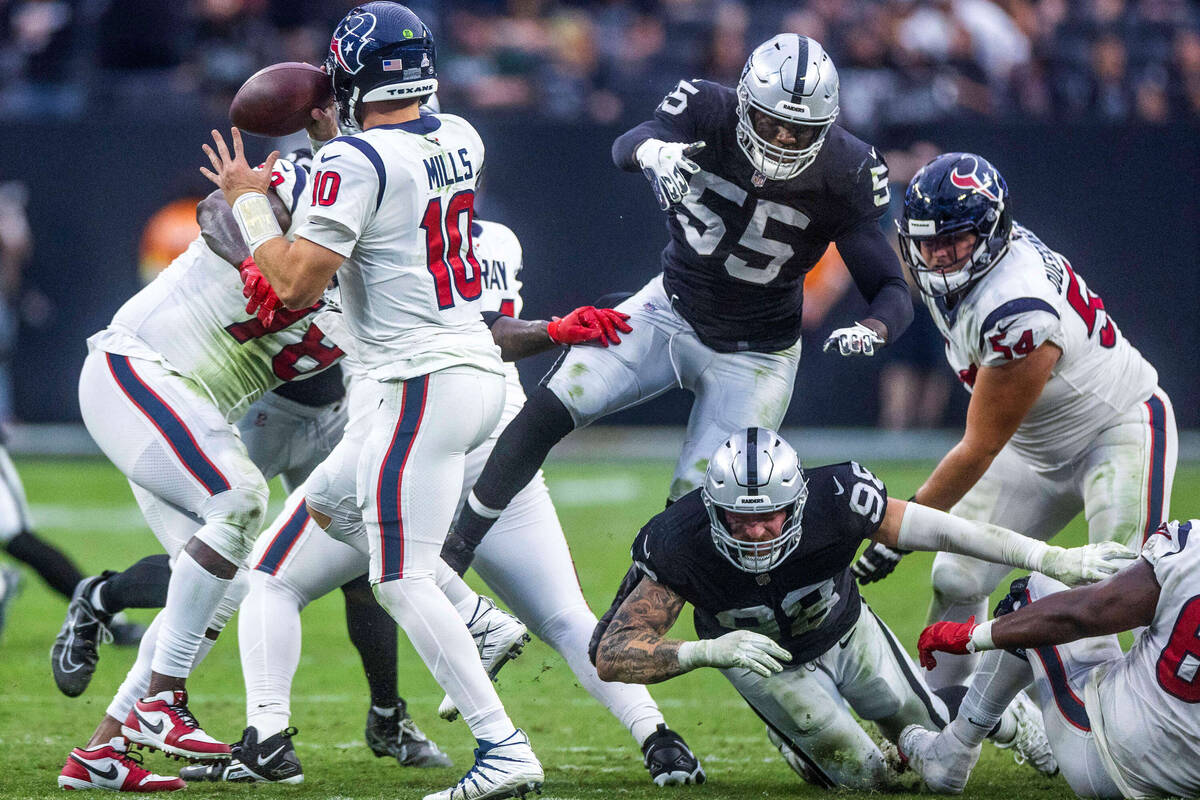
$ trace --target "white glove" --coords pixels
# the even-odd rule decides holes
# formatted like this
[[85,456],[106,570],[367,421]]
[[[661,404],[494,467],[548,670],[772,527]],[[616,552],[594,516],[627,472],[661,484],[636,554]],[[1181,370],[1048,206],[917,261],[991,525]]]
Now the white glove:
[[688,182],[691,176],[700,170],[700,166],[689,158],[705,147],[705,142],[701,141],[691,143],[667,142],[651,138],[642,143],[635,152],[635,157],[643,172],[652,185],[661,209],[665,210],[681,202],[688,191]]
[[680,665],[687,670],[703,666],[722,668],[744,668],[764,677],[782,671],[783,667],[780,661],[791,661],[791,654],[770,638],[752,631],[740,630],[725,634],[715,639],[684,642],[681,646],[678,655]]
[[842,356],[860,355],[867,356],[873,356],[875,352],[875,346],[884,344],[885,340],[874,331],[861,323],[857,322],[852,326],[834,330],[824,343],[823,351],[827,352],[836,344]]
[[1051,545],[1043,558],[1039,571],[1070,586],[1082,585],[1097,582],[1117,572],[1138,558],[1138,554],[1121,544],[1114,542],[1104,542],[1067,549]]

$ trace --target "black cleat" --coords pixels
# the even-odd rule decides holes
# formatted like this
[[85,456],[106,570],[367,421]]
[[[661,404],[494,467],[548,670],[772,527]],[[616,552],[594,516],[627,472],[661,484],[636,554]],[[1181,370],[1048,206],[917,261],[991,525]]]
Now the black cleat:
[[654,783],[658,786],[692,784],[701,784],[705,782],[706,776],[700,763],[680,735],[667,727],[664,723],[660,723],[655,733],[651,734],[642,745],[644,763]]
[[424,767],[452,767],[452,760],[421,731],[406,711],[406,704],[401,701],[395,714],[389,717],[378,715],[372,707],[368,713],[365,734],[367,744],[377,757],[395,757],[401,766]]
[[99,656],[97,648],[100,641],[107,643],[112,641],[111,616],[97,611],[90,599],[94,587],[114,573],[106,570],[102,575],[85,578],[75,586],[63,625],[54,642],[51,652],[51,664],[54,680],[60,691],[69,697],[77,697],[86,690],[94,673]]
[[304,779],[302,768],[293,748],[291,737],[299,731],[292,726],[258,743],[255,728],[246,727],[241,740],[231,746],[231,760],[191,765],[181,769],[179,777],[188,782],[224,782],[300,784]]

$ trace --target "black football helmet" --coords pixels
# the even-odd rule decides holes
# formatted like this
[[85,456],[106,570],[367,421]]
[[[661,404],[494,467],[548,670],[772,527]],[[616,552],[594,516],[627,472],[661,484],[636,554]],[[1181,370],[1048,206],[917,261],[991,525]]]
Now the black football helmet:
[[435,47],[431,32],[414,12],[399,3],[379,1],[366,3],[351,10],[338,25],[333,34],[325,66],[332,79],[334,94],[339,113],[339,125],[345,133],[361,130],[362,103],[388,100],[423,99],[437,90]]
[[[935,158],[915,174],[906,191],[902,218],[897,222],[902,255],[921,291],[930,296],[941,297],[959,294],[977,282],[1007,251],[1012,235],[1013,221],[1009,192],[1005,181],[995,167],[982,157],[968,153],[948,153]],[[953,272],[944,272],[927,264],[920,253],[920,242],[971,230],[980,237],[965,266]]]

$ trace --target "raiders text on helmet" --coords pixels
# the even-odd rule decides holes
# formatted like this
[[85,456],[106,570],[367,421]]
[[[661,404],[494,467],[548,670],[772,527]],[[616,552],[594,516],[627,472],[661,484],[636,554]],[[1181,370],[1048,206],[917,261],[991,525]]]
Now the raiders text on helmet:
[[[719,447],[710,460],[701,494],[710,518],[711,535],[717,550],[736,567],[750,573],[766,573],[790,554],[800,543],[802,514],[808,491],[796,451],[774,431],[766,428],[753,427],[737,431]],[[779,536],[761,543],[735,539],[726,525],[725,513],[739,514],[771,512],[782,509],[788,511]]]
[[[820,44],[811,38],[794,34],[781,34],[757,47],[750,55],[737,88],[738,106],[737,139],[743,152],[757,170],[768,180],[787,180],[799,174],[815,160],[827,133],[839,112],[839,79],[833,63]],[[798,133],[796,147],[784,147],[773,144],[757,130],[755,122],[787,126]]]
[[332,37],[325,66],[332,79],[339,115],[339,124],[344,133],[361,129],[362,103],[370,102],[424,98],[437,90],[435,46],[430,31],[411,9],[397,3],[380,1],[366,3],[351,10],[338,25]]
[[[933,297],[955,295],[969,288],[980,278],[1007,252],[1013,228],[1012,212],[1006,182],[994,166],[980,156],[968,153],[948,153],[934,159],[917,172],[907,188],[902,218],[898,223],[901,253],[922,292]],[[979,238],[967,262],[955,271],[943,271],[926,263],[920,251],[920,242],[964,232],[974,232]]]

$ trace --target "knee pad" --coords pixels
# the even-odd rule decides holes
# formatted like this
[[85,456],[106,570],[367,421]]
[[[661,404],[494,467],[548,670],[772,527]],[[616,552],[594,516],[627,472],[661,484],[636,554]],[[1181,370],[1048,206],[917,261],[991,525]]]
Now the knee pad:
[[935,560],[931,574],[931,578],[934,592],[943,600],[953,603],[962,603],[986,599],[989,593],[988,587],[985,583],[986,577],[981,570],[973,569],[971,565],[952,558],[940,558]]
[[195,536],[233,564],[243,566],[264,523],[268,502],[268,491],[264,482],[254,487],[236,487],[208,498],[202,506],[201,514],[206,523]]
[[221,632],[241,605],[250,588],[248,569],[240,569],[230,583],[225,595],[220,602],[208,627],[209,630]]

